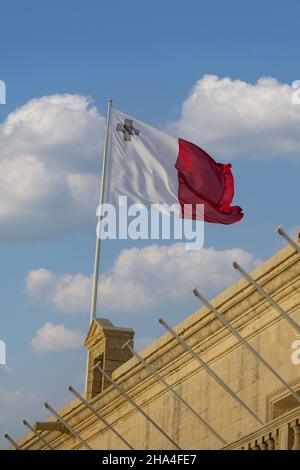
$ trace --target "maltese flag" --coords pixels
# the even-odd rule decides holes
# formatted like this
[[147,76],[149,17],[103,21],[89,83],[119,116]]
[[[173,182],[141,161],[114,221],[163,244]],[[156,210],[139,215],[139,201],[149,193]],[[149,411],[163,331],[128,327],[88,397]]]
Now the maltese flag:
[[[107,202],[117,205],[119,200],[119,196],[127,196],[130,203],[181,205],[181,217],[197,219],[201,219],[207,222],[225,224],[232,224],[242,219],[243,213],[240,207],[231,205],[234,194],[234,181],[230,164],[218,163],[202,149],[194,144],[183,139],[178,139],[164,132],[127,115],[112,107],[109,131],[109,153],[107,173]],[[197,205],[202,205],[203,210],[197,211]],[[185,212],[184,207],[190,208]]]

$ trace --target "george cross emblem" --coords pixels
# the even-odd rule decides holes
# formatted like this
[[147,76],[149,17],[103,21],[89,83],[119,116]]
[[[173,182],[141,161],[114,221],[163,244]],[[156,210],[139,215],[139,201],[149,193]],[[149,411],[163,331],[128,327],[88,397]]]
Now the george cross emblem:
[[128,141],[127,142],[131,141],[131,136],[134,136],[132,135],[138,136],[140,133],[140,131],[134,128],[133,125],[133,120],[129,119],[125,119],[124,122],[124,124],[118,123],[116,127],[116,130],[123,133],[124,141]]

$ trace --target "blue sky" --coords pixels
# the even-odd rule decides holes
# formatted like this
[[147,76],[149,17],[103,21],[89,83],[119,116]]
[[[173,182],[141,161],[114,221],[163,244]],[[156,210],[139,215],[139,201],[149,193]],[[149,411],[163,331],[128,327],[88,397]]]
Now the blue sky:
[[[288,96],[291,83],[299,78],[297,51],[300,7],[297,1],[288,1],[283,5],[272,2],[204,1],[125,2],[71,1],[40,2],[31,0],[22,3],[14,0],[1,4],[0,57],[0,78],[7,84],[7,105],[0,105],[0,121],[5,125],[7,116],[21,107],[21,114],[14,114],[14,131],[10,140],[0,133],[0,156],[5,162],[0,169],[9,178],[17,169],[25,192],[36,188],[35,196],[23,205],[20,196],[15,210],[15,195],[1,189],[0,252],[1,295],[0,336],[7,343],[7,371],[0,374],[0,433],[7,431],[16,437],[23,434],[22,418],[33,421],[43,416],[42,402],[47,400],[57,408],[69,399],[66,387],[71,384],[82,388],[86,354],[82,348],[61,352],[35,353],[31,345],[32,339],[45,324],[62,325],[69,330],[85,333],[88,327],[88,308],[80,314],[68,311],[65,296],[62,304],[51,298],[52,293],[26,287],[26,277],[30,271],[47,270],[48,288],[50,282],[59,290],[63,275],[80,273],[85,281],[92,271],[95,239],[94,227],[97,198],[91,196],[86,210],[68,204],[68,198],[62,190],[62,200],[50,194],[43,172],[34,179],[25,170],[20,173],[20,160],[16,159],[17,146],[22,142],[22,158],[30,153],[41,162],[54,158],[56,163],[51,176],[59,179],[66,166],[76,167],[76,174],[99,177],[100,171],[100,155],[107,98],[112,98],[117,107],[157,127],[175,126],[179,130],[188,129],[188,136],[211,152],[217,160],[232,160],[236,184],[235,202],[245,209],[245,219],[240,223],[230,227],[205,225],[205,248],[214,247],[208,261],[224,280],[218,284],[204,284],[204,289],[211,297],[232,280],[223,264],[232,259],[224,250],[242,249],[241,253],[233,252],[232,256],[240,256],[249,268],[281,248],[283,242],[272,232],[280,223],[292,232],[299,224],[298,189],[300,158],[297,154],[300,110],[292,107],[280,84],[286,84]],[[59,144],[54,140],[54,123],[47,124],[37,143],[32,142],[32,135],[26,127],[18,128],[18,120],[24,120],[24,107],[31,99],[64,94],[89,98],[93,104],[86,108],[78,98],[72,105],[81,106],[82,121],[88,129],[79,142],[86,155],[84,160],[70,140]],[[187,288],[181,300],[163,295],[148,305],[142,297],[136,309],[132,298],[125,312],[120,308],[99,312],[118,325],[134,328],[141,346],[164,332],[156,322],[161,314],[174,325],[197,307]],[[209,102],[189,100],[191,91],[205,75],[216,75],[218,85],[225,76],[230,78],[224,105],[213,110]],[[249,106],[237,107],[244,127],[226,128],[227,113],[235,106],[229,96],[236,80],[244,82],[250,94]],[[119,266],[118,255],[125,249],[136,247],[143,250],[148,243],[108,241],[104,243],[102,266],[105,272]],[[31,105],[27,110],[31,124],[48,112],[49,104],[44,102],[38,110]],[[205,112],[210,126],[214,116],[216,130],[221,129],[221,141],[208,137]],[[270,93],[272,103],[262,110],[263,93]],[[278,80],[258,86],[257,81],[264,75]],[[66,128],[72,137],[72,113],[66,117]],[[200,266],[190,265],[195,277],[203,275]],[[136,261],[147,269],[147,253]],[[187,103],[188,116],[182,117],[182,104]],[[96,117],[87,111],[92,105],[98,109]],[[113,272],[110,279],[119,281]],[[154,274],[147,274],[150,283]]]

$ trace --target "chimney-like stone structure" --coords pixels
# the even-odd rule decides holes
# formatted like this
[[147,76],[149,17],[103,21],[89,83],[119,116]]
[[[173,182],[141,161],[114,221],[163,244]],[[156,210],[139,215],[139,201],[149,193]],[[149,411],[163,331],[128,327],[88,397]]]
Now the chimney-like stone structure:
[[132,329],[116,327],[109,320],[100,318],[95,318],[91,324],[84,344],[88,351],[88,363],[87,400],[91,399],[100,393],[106,388],[111,385],[105,378],[97,368],[93,369],[95,365],[100,362],[101,367],[111,376],[112,372],[131,358],[132,355],[128,348],[121,349],[125,342],[130,341],[129,343],[133,349],[134,332]]

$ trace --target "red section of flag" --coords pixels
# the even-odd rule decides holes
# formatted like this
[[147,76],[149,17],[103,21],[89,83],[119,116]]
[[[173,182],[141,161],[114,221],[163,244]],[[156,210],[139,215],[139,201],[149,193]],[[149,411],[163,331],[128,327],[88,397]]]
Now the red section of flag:
[[[226,224],[232,224],[242,219],[243,215],[242,209],[238,206],[230,206],[234,195],[234,182],[230,164],[224,164],[218,163],[203,150],[195,145],[182,139],[179,139],[179,154],[175,166],[178,171],[178,179],[179,183],[178,196],[182,211],[182,216],[186,218],[200,219],[203,218],[196,210],[196,204],[204,204],[204,219],[206,222]],[[192,205],[192,213],[184,212],[184,204]]]

